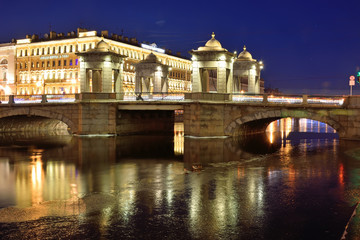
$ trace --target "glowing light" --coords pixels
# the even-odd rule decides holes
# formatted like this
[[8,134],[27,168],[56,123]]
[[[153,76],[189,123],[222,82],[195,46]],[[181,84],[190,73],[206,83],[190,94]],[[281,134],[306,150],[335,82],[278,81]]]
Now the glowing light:
[[88,31],[86,32],[79,32],[79,37],[85,37],[96,36],[97,32],[95,31]]
[[158,46],[154,43],[150,45],[145,44],[141,44],[141,46],[142,48],[154,51],[161,53],[165,53],[165,50],[157,47]]

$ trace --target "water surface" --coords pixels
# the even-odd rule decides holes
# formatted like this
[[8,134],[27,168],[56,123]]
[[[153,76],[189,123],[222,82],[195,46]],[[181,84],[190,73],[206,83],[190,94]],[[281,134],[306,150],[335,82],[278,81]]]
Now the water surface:
[[[174,136],[81,137],[61,136],[0,136],[0,239],[243,239],[340,239],[360,196],[360,151],[359,142],[339,141],[334,130],[323,124],[311,121],[287,119],[270,125],[266,134],[238,139],[201,139],[184,137],[181,124],[175,126]],[[360,222],[358,214],[350,223],[348,239],[360,238]],[[312,131],[318,134],[296,133],[291,131],[301,132]]]

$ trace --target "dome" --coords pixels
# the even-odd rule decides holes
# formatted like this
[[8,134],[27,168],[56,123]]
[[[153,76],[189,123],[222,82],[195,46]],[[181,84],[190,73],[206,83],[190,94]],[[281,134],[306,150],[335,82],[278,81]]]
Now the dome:
[[251,54],[247,51],[246,50],[246,46],[244,46],[243,51],[244,52],[242,52],[238,55],[238,59],[243,60],[247,60],[252,61],[253,59]]
[[158,59],[157,59],[156,55],[151,52],[142,62],[153,63],[158,63]]
[[95,49],[99,51],[106,52],[110,51],[110,47],[108,43],[107,43],[103,40],[101,40],[97,45]]
[[198,50],[201,51],[220,51],[225,50],[222,47],[221,43],[217,40],[215,39],[215,35],[213,31],[212,36],[212,38],[208,41],[207,42],[204,47],[199,47]]

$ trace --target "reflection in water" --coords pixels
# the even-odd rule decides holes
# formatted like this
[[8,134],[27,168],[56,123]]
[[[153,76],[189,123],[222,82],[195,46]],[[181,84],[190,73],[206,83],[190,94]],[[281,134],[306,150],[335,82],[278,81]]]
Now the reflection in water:
[[[135,136],[100,138],[75,137],[45,139],[50,145],[30,140],[25,143],[15,139],[0,147],[0,180],[8,186],[0,186],[0,218],[1,238],[16,238],[22,236],[29,238],[44,238],[66,233],[69,238],[102,238],[147,239],[151,238],[186,239],[282,239],[338,239],[348,219],[348,210],[360,193],[360,181],[357,175],[360,165],[341,153],[349,151],[345,145],[339,152],[338,139],[306,139],[296,140],[290,137],[294,130],[312,129],[308,123],[300,119],[297,123],[288,119],[271,124],[268,133],[242,139],[198,139],[183,137],[182,125],[176,125],[174,137],[162,136]],[[329,132],[327,127],[313,123],[312,130]],[[13,229],[24,229],[21,233]]]

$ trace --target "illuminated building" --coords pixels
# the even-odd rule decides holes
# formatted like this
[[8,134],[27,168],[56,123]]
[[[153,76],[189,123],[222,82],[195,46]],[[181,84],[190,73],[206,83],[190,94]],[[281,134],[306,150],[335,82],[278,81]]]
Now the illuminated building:
[[15,44],[13,43],[7,43],[3,44],[0,44],[0,95],[2,96],[6,94],[9,94],[15,91],[15,58]]
[[[228,52],[213,36],[204,47],[192,51],[193,57],[192,61],[182,57],[178,54],[172,55],[170,50],[159,48],[154,44],[141,44],[134,38],[130,38],[115,34],[109,35],[108,31],[103,31],[99,34],[95,31],[78,28],[76,32],[62,33],[56,33],[52,31],[41,38],[37,35],[27,35],[25,39],[18,39],[6,44],[0,44],[0,95],[69,94],[80,93],[80,60],[78,55],[94,49],[101,40],[110,46],[110,51],[125,57],[122,69],[122,88],[125,95],[135,95],[135,85],[136,81],[135,66],[146,59],[152,52],[155,56],[160,65],[168,69],[167,84],[160,90],[172,93],[191,92],[195,86],[195,91],[224,92],[240,93],[244,92],[255,93],[263,93],[264,83],[260,76],[260,70],[263,66],[262,62],[256,61],[246,49],[237,57],[231,58],[233,54]],[[207,62],[205,66],[203,60],[210,55],[214,58]],[[194,70],[192,79],[192,70]]]
[[80,93],[80,87],[79,75],[80,65],[79,58],[75,53],[81,53],[94,48],[102,39],[109,45],[112,52],[127,56],[123,65],[123,89],[126,95],[130,95],[134,94],[135,88],[135,68],[133,65],[145,59],[152,51],[161,63],[170,67],[169,76],[168,92],[187,92],[191,91],[191,61],[181,57],[168,54],[164,49],[157,48],[155,44],[150,45],[146,44],[139,44],[135,38],[129,38],[113,34],[110,37],[107,31],[102,31],[99,36],[96,31],[90,31],[78,28],[77,32],[70,32],[67,34],[51,32],[47,34],[41,39],[36,35],[27,35],[25,39],[20,39],[16,40],[15,77],[15,87],[10,94],[26,95],[37,94],[49,94]]

